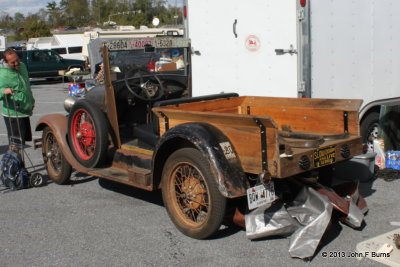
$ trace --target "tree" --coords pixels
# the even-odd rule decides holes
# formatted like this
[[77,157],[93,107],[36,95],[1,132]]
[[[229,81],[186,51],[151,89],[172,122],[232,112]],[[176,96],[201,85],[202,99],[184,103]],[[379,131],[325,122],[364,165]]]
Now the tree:
[[106,20],[106,1],[104,0],[92,0],[92,6],[91,14],[95,21],[97,21],[96,25],[97,24],[101,24],[104,21]]
[[26,22],[25,28],[23,34],[24,38],[27,40],[30,38],[38,37],[42,37],[51,36],[50,28],[48,26],[44,21],[38,20],[30,20]]
[[66,18],[66,23],[69,25],[78,26],[82,26],[89,22],[89,18],[90,20],[89,11],[89,5],[88,0],[61,0],[60,3],[60,8],[62,9],[65,20]]
[[50,2],[48,2],[46,6],[47,12],[49,16],[48,15],[48,20],[52,27],[60,26],[60,22],[61,8],[56,5],[58,4],[54,1]]
[[18,12],[17,11],[14,15],[14,23],[19,24],[20,24],[24,23],[25,19],[24,15],[22,13]]

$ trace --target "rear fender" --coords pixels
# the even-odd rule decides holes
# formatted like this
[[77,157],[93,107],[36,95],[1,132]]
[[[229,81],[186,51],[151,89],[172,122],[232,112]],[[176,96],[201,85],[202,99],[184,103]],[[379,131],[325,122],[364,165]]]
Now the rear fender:
[[83,166],[76,160],[71,151],[67,141],[68,125],[68,119],[65,115],[59,114],[50,114],[42,117],[38,120],[36,124],[35,131],[42,131],[46,126],[50,127],[52,131],[65,158],[72,167],[78,171],[86,173],[90,170]]
[[167,131],[161,138],[153,157],[153,176],[155,186],[160,185],[163,167],[169,155],[180,148],[187,147],[193,147],[199,150],[209,162],[211,171],[218,185],[218,188],[222,195],[228,198],[234,198],[242,196],[246,194],[246,190],[248,186],[247,178],[242,168],[236,152],[229,140],[220,130],[213,126],[205,123],[186,123],[177,126]]

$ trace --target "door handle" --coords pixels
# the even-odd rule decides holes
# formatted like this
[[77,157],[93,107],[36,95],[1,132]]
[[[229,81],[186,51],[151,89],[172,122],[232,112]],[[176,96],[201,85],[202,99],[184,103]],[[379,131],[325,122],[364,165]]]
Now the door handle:
[[237,19],[235,19],[233,25],[233,33],[235,37],[236,39],[237,37],[238,36],[236,31]]
[[289,55],[297,54],[297,50],[295,49],[294,48],[292,44],[291,44],[289,49],[275,49],[276,56],[277,55],[278,55],[291,54]]

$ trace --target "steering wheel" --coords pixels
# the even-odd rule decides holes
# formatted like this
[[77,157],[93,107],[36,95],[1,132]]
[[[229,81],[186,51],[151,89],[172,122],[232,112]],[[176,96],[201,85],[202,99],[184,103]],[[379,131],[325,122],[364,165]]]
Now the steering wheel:
[[[136,97],[144,101],[150,102],[158,100],[164,95],[165,90],[163,85],[161,81],[157,75],[153,72],[148,71],[147,69],[141,68],[134,68],[127,71],[125,75],[124,81],[129,91]],[[129,80],[133,78],[137,78],[138,76],[140,84],[135,83],[135,84],[129,83]],[[154,78],[152,79],[148,78],[145,82],[142,74],[149,74]],[[151,80],[157,81],[155,82]]]

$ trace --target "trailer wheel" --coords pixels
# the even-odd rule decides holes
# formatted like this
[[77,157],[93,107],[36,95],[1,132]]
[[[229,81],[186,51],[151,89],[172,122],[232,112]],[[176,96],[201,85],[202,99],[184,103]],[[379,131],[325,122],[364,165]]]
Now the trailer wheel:
[[162,190],[163,200],[170,218],[178,229],[187,236],[198,239],[204,239],[215,233],[219,228],[222,222],[225,212],[226,204],[226,199],[220,193],[217,185],[212,175],[209,164],[199,151],[193,148],[183,148],[173,153],[168,159],[164,167],[162,177]]
[[83,99],[76,102],[72,107],[68,121],[68,139],[73,153],[78,161],[84,166],[90,168],[98,166],[102,164],[106,156],[108,140],[108,125],[105,117],[101,110],[88,101]]
[[363,143],[367,144],[368,148],[368,152],[372,152],[373,150],[373,140],[377,139],[378,137],[378,132],[380,128],[379,121],[379,113],[377,112],[372,112],[367,115],[366,116],[361,123],[361,134],[363,138]]
[[52,131],[50,127],[46,127],[43,131],[42,136],[43,143],[42,148],[43,157],[48,175],[51,180],[57,184],[67,184],[71,175],[72,169],[71,165],[67,162],[59,147],[57,140]]
[[31,187],[38,187],[43,186],[46,182],[47,181],[41,173],[34,173],[32,174],[31,174],[29,182]]

